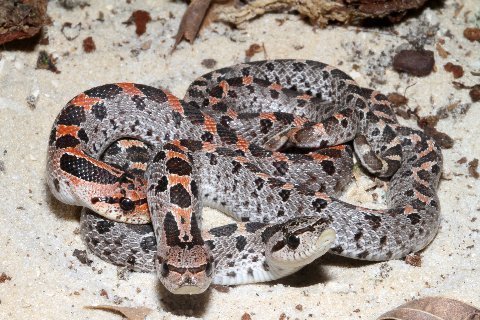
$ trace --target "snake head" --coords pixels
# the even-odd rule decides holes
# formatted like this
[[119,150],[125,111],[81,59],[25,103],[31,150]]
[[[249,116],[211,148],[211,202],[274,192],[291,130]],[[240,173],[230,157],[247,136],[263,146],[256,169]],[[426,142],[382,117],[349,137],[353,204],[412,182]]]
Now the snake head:
[[119,178],[117,182],[101,189],[102,195],[94,195],[90,197],[91,201],[88,207],[103,217],[116,221],[134,224],[144,224],[150,222],[150,218],[145,189],[145,180],[125,174]]
[[162,251],[159,247],[156,262],[156,269],[160,280],[167,290],[174,294],[199,294],[205,291],[209,286],[213,277],[213,257],[207,247],[203,245],[197,245],[189,246],[187,243],[183,248],[180,246],[174,246]]
[[333,244],[336,238],[336,232],[329,226],[330,224],[326,219],[317,217],[303,217],[293,219],[285,222],[273,236],[268,240],[266,253],[268,262],[276,265],[291,268],[298,266],[303,266],[313,261],[327,252]]

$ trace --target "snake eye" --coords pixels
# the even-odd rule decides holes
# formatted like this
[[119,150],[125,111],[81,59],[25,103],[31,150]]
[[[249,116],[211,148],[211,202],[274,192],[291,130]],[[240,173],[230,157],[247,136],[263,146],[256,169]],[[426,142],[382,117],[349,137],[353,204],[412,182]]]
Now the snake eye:
[[161,265],[161,273],[162,277],[167,277],[167,276],[169,272],[169,268],[167,263],[165,262],[164,261]]
[[300,243],[300,238],[293,234],[289,234],[291,235],[287,235],[286,239],[286,243],[289,248],[293,250],[297,248],[298,247]]
[[125,211],[130,211],[134,209],[135,207],[135,203],[129,198],[124,198],[126,197],[122,198],[121,198],[119,202],[120,208]]
[[212,263],[211,262],[207,262],[205,271],[207,276],[210,276],[211,275],[213,270],[212,265]]

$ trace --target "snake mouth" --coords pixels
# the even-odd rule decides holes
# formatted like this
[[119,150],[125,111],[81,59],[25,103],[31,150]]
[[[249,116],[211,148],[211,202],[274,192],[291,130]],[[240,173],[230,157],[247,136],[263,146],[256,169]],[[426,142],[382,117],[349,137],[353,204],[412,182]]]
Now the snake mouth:
[[336,233],[334,229],[329,228],[324,231],[321,234],[318,238],[316,245],[315,254],[312,255],[316,257],[312,260],[312,261],[321,256],[325,254],[331,247],[335,241],[336,239]]
[[188,284],[184,285],[180,285],[179,287],[174,290],[170,290],[171,293],[179,295],[194,295],[203,293],[208,288],[203,288],[193,285]]

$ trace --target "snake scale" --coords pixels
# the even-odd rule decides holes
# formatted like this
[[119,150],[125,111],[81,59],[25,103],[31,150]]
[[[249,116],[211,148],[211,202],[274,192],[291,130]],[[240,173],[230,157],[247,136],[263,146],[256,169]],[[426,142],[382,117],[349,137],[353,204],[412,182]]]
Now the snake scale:
[[[108,84],[90,89],[70,100],[56,118],[50,137],[47,170],[50,190],[62,202],[86,207],[82,215],[82,228],[87,245],[99,256],[114,263],[145,271],[156,270],[160,280],[170,292],[194,294],[205,291],[210,283],[233,284],[272,280],[292,273],[327,251],[350,258],[379,261],[399,258],[423,248],[435,237],[440,222],[438,198],[436,192],[442,168],[442,152],[433,139],[422,132],[399,124],[386,97],[377,91],[360,87],[344,72],[320,62],[299,60],[269,60],[236,65],[203,75],[191,84],[182,101],[164,90],[133,83]],[[352,168],[350,147],[342,144],[352,140],[355,153],[363,166],[374,175],[391,178],[387,199],[388,210],[374,210],[351,205],[335,198],[344,186]],[[200,226],[202,206],[218,208],[240,222],[202,232]],[[129,223],[148,223],[151,217],[152,225],[137,225]]]

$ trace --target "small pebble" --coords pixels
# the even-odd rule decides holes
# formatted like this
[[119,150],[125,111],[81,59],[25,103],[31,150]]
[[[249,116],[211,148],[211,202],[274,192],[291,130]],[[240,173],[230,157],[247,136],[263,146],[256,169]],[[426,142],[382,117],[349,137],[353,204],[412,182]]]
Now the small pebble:
[[480,41],[480,28],[466,28],[464,31],[464,37],[471,41],[471,42],[476,41]]
[[434,56],[433,52],[429,50],[403,50],[396,54],[393,60],[393,66],[395,70],[408,73],[409,74],[417,76],[424,76],[429,75],[432,71],[435,63]]

